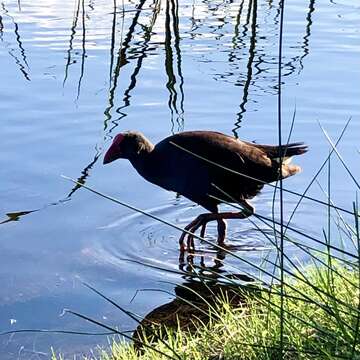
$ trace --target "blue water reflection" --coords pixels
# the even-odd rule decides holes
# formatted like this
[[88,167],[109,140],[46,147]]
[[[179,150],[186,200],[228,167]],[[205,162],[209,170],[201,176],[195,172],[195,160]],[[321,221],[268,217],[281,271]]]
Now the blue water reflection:
[[[181,283],[182,279],[178,273],[178,231],[98,197],[60,177],[64,174],[182,226],[202,211],[188,201],[145,182],[125,160],[108,167],[102,167],[102,153],[117,132],[130,129],[141,131],[154,142],[181,130],[212,129],[262,143],[277,143],[277,63],[279,15],[278,5],[271,1],[148,1],[128,2],[51,0],[36,3],[28,1],[4,1],[0,8],[0,112],[1,116],[0,191],[0,331],[31,328],[99,331],[88,323],[68,315],[60,316],[64,308],[71,308],[126,330],[134,329],[135,324],[83,286],[82,281],[92,284],[130,310],[143,315],[170,297],[163,293],[140,293],[131,301],[137,290],[147,288],[174,289],[159,280]],[[356,178],[360,177],[358,164],[360,105],[360,57],[359,8],[352,0],[319,3],[310,0],[286,3],[283,69],[283,131],[287,135],[296,108],[295,125],[291,140],[306,141],[311,151],[296,160],[304,173],[285,181],[286,188],[302,193],[328,154],[329,145],[317,122],[319,121],[335,141],[350,116],[352,120],[339,146],[339,150]],[[108,344],[105,337],[36,334],[0,336],[0,351],[5,358],[29,359],[29,354],[47,358],[51,346],[67,354],[78,354],[97,344]],[[231,221],[228,241],[238,247],[236,253],[252,264],[264,266],[263,256],[273,257],[273,246],[250,221]],[[319,237],[327,221],[325,208],[304,199],[292,220],[292,226]],[[339,161],[333,155],[331,195],[335,205],[349,209],[354,198],[356,188]],[[253,201],[258,214],[272,217],[273,189],[268,187]],[[256,274],[254,267],[226,255],[223,270]],[[289,242],[287,249],[290,259],[307,262],[308,256]],[[198,244],[207,264],[212,264],[217,253],[208,245]],[[285,197],[285,212],[288,219],[299,198],[288,193]],[[307,194],[326,201],[326,196],[315,182]],[[319,177],[319,182],[327,192],[327,176],[325,170]],[[215,228],[209,224],[208,238],[215,237]],[[175,272],[159,271],[155,266],[162,266]],[[256,222],[261,229],[268,231],[264,224]],[[141,263],[152,264],[154,268],[146,268]]]

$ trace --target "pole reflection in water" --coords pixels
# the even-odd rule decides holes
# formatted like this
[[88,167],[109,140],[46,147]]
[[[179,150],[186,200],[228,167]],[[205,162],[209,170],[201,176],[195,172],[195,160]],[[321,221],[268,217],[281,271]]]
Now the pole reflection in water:
[[[135,14],[132,20],[127,33],[123,41],[121,36],[120,48],[119,48],[115,67],[113,73],[111,77],[112,83],[109,90],[108,101],[108,105],[104,111],[105,118],[104,122],[105,140],[111,138],[110,134],[114,128],[118,127],[118,121],[127,116],[127,113],[121,113],[121,110],[117,109],[116,108],[116,112],[121,114],[120,118],[116,120],[112,120],[112,116],[111,112],[115,105],[114,103],[117,86],[121,68],[130,62],[127,59],[127,52],[130,48],[130,44],[134,36],[135,29],[138,24],[139,18],[143,7],[145,3],[145,0],[140,0],[139,4],[137,5]],[[129,98],[125,93],[123,98],[125,103],[124,107],[130,106]],[[110,72],[113,67],[114,59],[113,61],[114,52],[112,49],[111,51]],[[112,43],[115,43],[115,32],[113,34]],[[114,21],[116,21],[116,17],[113,17],[113,28],[115,26]],[[109,124],[110,121],[112,125],[108,130]],[[124,20],[124,11],[123,13],[123,22]]]
[[303,61],[308,54],[309,56],[309,42],[311,34],[311,26],[313,22],[312,19],[312,15],[315,10],[315,0],[310,0],[309,4],[308,11],[306,18],[307,23],[306,25],[305,34],[303,38],[303,42],[302,47],[304,52],[302,56],[300,56],[299,63],[300,67],[298,73],[300,73],[304,68]]
[[[81,176],[77,178],[77,182],[78,182],[81,184],[85,184],[90,172],[90,171],[95,164],[98,160],[101,154],[101,152],[97,149],[96,148],[96,153],[93,159],[81,172]],[[71,190],[65,199],[70,199],[73,194],[80,188],[81,188],[81,185],[76,184]]]
[[144,59],[147,57],[147,53],[153,49],[149,47],[149,43],[151,39],[153,27],[155,25],[158,14],[158,1],[155,1],[153,4],[154,9],[151,17],[149,26],[144,27],[142,39],[143,38],[142,42],[138,43],[138,47],[134,50],[134,54],[132,58],[136,59],[134,69],[130,77],[130,83],[126,88],[123,94],[122,100],[124,104],[116,109],[116,112],[121,115],[117,119],[112,121],[114,126],[108,130],[107,134],[110,138],[112,137],[108,135],[113,131],[114,128],[118,126],[120,120],[121,120],[128,115],[123,110],[130,106],[131,92],[136,86],[137,82],[137,77],[139,74],[143,64]]
[[[166,0],[165,29],[165,68],[168,79],[166,86],[169,92],[168,106],[170,110],[171,129],[171,133],[175,133],[175,123],[177,123],[177,131],[183,130],[184,126],[184,94],[183,87],[184,81],[182,73],[181,64],[180,38],[179,27],[178,4],[176,0]],[[174,63],[176,64],[175,69],[176,67],[179,79],[180,102],[178,106],[178,94],[176,88],[176,84],[177,82],[174,70]],[[176,57],[175,63],[174,59],[172,45],[172,32],[174,39],[174,45]],[[176,121],[174,122],[174,116]]]
[[65,86],[66,81],[68,77],[69,66],[72,64],[76,63],[76,60],[71,61],[71,57],[73,49],[73,43],[76,33],[76,29],[78,21],[80,8],[80,0],[76,0],[76,4],[73,18],[73,22],[71,28],[71,33],[69,41],[69,46],[67,52],[67,61],[65,65],[65,70],[64,74],[63,87]]
[[[109,83],[111,89],[112,82],[112,78],[114,58],[115,45],[116,37],[117,16],[117,1],[113,0],[113,15],[111,31],[110,52],[110,58],[109,79]],[[122,14],[122,26],[124,22],[124,11]]]
[[[112,138],[111,132],[118,126],[120,121],[128,115],[124,111],[130,104],[131,92],[136,86],[137,77],[140,72],[143,62],[147,55],[147,53],[150,49],[149,44],[154,26],[159,12],[159,0],[154,1],[152,5],[153,9],[152,15],[149,26],[144,27],[143,41],[140,43],[135,64],[134,69],[130,77],[130,83],[125,89],[122,97],[124,104],[115,110],[121,116],[116,119],[112,119],[111,111],[113,110],[116,91],[121,68],[132,61],[132,57],[126,53],[131,49],[131,42],[133,38],[145,0],[140,1],[128,31],[123,42],[121,41],[115,68],[112,73],[114,61],[114,48],[116,41],[116,1],[114,0],[114,13],[113,17],[111,41],[110,52],[110,87],[108,99],[108,106],[104,112],[105,117],[104,126],[105,135],[104,140]],[[92,168],[99,158],[101,154],[98,144],[96,146],[96,153],[93,159],[81,172],[82,175],[77,178],[80,183],[85,184]],[[72,188],[67,197],[70,198],[81,186],[77,185]],[[111,122],[112,126],[109,126],[109,121]]]
[[240,104],[240,112],[238,112],[237,117],[233,131],[234,136],[238,137],[237,131],[241,126],[243,115],[246,111],[246,104],[248,100],[249,90],[250,85],[252,81],[252,76],[253,70],[252,68],[255,56],[256,39],[257,23],[257,0],[251,0],[248,9],[248,13],[244,27],[244,29],[242,33],[243,37],[246,37],[249,23],[251,22],[251,33],[249,41],[250,41],[248,56],[247,69],[247,73],[246,80],[243,86],[243,93],[242,100]]
[[[70,66],[77,63],[77,58],[72,58],[80,54],[80,71],[79,76],[77,81],[76,92],[76,101],[78,101],[80,96],[83,78],[85,74],[85,61],[87,57],[86,44],[86,31],[87,33],[86,24],[86,20],[90,20],[90,15],[86,11],[85,0],[76,0],[75,3],[73,18],[72,24],[70,30],[70,36],[69,43],[67,51],[66,62],[64,72],[63,89],[68,79]],[[81,30],[80,51],[76,51],[74,47],[74,43],[76,36],[77,32],[77,28],[79,21],[80,15],[81,11]],[[90,2],[88,6],[91,11],[95,9]]]
[[8,50],[8,54],[14,59],[16,64],[19,68],[20,71],[26,80],[29,81],[31,80],[28,72],[30,69],[28,64],[25,50],[22,43],[18,24],[15,20],[13,16],[11,16],[6,8],[4,3],[1,3],[1,7],[3,12],[7,18],[9,18],[14,26],[14,32],[18,48],[18,52],[20,52],[20,57],[18,57],[16,53],[17,51],[15,48],[11,47],[11,43],[4,41],[3,34],[4,25],[3,23],[3,19],[1,16],[0,23],[0,41],[3,42]]
[[77,90],[77,97],[76,99],[78,100],[80,95],[81,85],[84,74],[85,68],[86,48],[86,30],[85,17],[86,19],[85,12],[85,0],[81,0],[82,16],[82,32],[81,53],[81,64],[80,73]]

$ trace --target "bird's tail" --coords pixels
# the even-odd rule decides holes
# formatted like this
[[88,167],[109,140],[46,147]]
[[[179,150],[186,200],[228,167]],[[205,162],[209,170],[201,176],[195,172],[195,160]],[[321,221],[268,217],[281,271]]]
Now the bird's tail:
[[305,145],[301,142],[296,142],[298,143],[292,143],[284,145],[279,146],[263,145],[258,145],[262,150],[266,152],[269,157],[273,160],[279,162],[280,157],[282,158],[283,162],[283,164],[286,164],[290,162],[288,159],[295,155],[300,155],[306,153],[308,149],[307,145]]
[[275,162],[280,163],[280,157],[282,161],[282,177],[285,178],[296,174],[301,171],[301,167],[293,164],[291,164],[292,156],[296,155],[300,155],[306,153],[309,148],[301,142],[297,142],[279,146],[263,145],[258,145],[268,156],[270,158]]

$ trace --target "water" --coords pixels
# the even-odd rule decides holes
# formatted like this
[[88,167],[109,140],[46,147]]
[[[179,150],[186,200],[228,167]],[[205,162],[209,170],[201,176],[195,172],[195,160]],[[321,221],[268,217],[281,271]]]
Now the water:
[[[1,239],[0,244],[0,331],[23,329],[59,329],[97,332],[102,330],[71,315],[60,316],[64,308],[69,308],[128,331],[136,327],[129,319],[82,285],[88,282],[130,310],[143,315],[172,298],[169,294],[157,291],[145,292],[140,289],[159,289],[173,291],[175,285],[184,281],[178,270],[178,231],[101,198],[61,178],[61,173],[78,179],[95,188],[182,226],[203,210],[186,200],[152,185],[141,179],[126,160],[102,167],[102,153],[117,132],[131,129],[144,132],[154,142],[181,130],[210,129],[265,143],[277,143],[277,65],[279,13],[278,4],[271,1],[235,1],[133,2],[115,3],[108,1],[44,1],[3,1],[0,11],[0,104],[1,124],[0,179],[1,183],[0,202]],[[295,160],[305,171],[284,183],[286,188],[300,192],[304,190],[328,154],[330,147],[318,123],[322,125],[335,141],[350,116],[351,122],[338,148],[356,178],[360,175],[358,164],[360,105],[360,56],[359,5],[349,1],[293,1],[286,5],[285,15],[282,102],[283,130],[287,135],[295,111],[295,125],[291,140],[305,141],[312,150]],[[88,352],[91,346],[108,344],[105,336],[27,334],[0,336],[1,359],[49,358],[50,346],[70,356]],[[255,264],[261,264],[261,256],[268,253],[272,246],[250,221],[231,221],[228,242],[236,246],[236,254]],[[338,160],[333,155],[331,193],[337,206],[350,208],[355,196],[356,187]],[[326,209],[304,200],[292,220],[293,226],[318,236],[326,222]],[[272,187],[267,187],[253,202],[259,215],[271,216]],[[224,269],[257,275],[251,265],[226,256]],[[207,244],[197,244],[210,267],[216,254]],[[289,243],[286,250],[291,258],[307,262],[307,256]],[[289,217],[298,200],[295,196],[285,195],[285,217]],[[327,201],[321,189],[314,183],[308,194]],[[318,178],[326,191],[326,170]],[[209,224],[208,235],[214,238],[216,229]],[[154,268],[145,268],[143,263],[152,264]],[[156,269],[163,266],[172,272]]]

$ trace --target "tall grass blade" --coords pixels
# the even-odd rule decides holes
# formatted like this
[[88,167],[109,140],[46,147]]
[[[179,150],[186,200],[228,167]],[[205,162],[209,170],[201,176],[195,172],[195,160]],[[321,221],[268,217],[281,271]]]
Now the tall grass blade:
[[[66,308],[63,312],[68,313],[83,319],[89,322],[101,327],[114,332],[114,333],[122,336],[132,341],[132,337],[118,330],[98,321],[87,316],[71,310],[67,309]],[[140,342],[141,346],[146,347],[159,354],[164,356],[169,359],[174,360],[176,359],[165,353],[157,349],[157,348],[139,340],[136,342]]]
[[353,181],[356,185],[359,190],[360,190],[360,185],[354,176],[345,162],[343,158],[337,149],[336,144],[333,143],[330,137],[325,130],[319,121],[319,125],[325,136],[332,148],[335,152],[342,164]]
[[[359,280],[358,287],[358,315],[355,327],[354,335],[354,339],[352,347],[352,356],[354,356],[356,350],[356,346],[359,342],[360,324],[360,233],[359,218],[356,216],[354,217],[355,221],[355,226],[357,238],[358,261],[358,282]],[[354,214],[359,212],[358,202],[357,201],[353,203]]]
[[[87,283],[83,283],[84,287],[85,286],[110,303],[122,312],[139,324],[141,324],[141,321],[129,311],[124,309],[124,308],[114,301]],[[148,329],[155,338],[156,338],[162,343],[171,351],[173,352],[176,358],[181,359],[178,354],[174,351],[174,349],[170,347],[168,343],[162,339],[149,327],[149,329]]]
[[[296,211],[301,203],[303,199],[311,200],[304,194],[306,194],[323,169],[326,165],[330,158],[334,150],[331,150],[330,152],[317,171],[310,182],[307,186],[303,192],[303,194],[300,194],[300,198],[297,203],[288,221],[288,225],[290,223]],[[350,117],[343,128],[336,142],[336,146],[339,144],[346,130],[349,125],[352,118]],[[329,205],[325,202],[320,202],[318,203],[327,206]],[[332,206],[332,208],[339,210],[341,210],[336,206]],[[347,212],[349,211],[345,211],[343,212]]]

